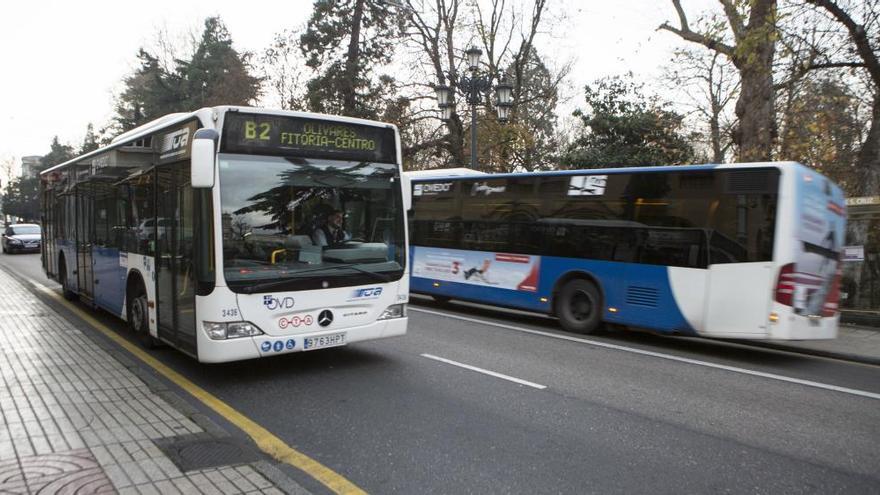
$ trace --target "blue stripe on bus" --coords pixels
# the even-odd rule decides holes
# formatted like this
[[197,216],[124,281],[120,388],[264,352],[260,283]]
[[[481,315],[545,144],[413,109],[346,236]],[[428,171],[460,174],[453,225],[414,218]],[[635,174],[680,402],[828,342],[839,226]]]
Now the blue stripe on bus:
[[[599,282],[605,305],[603,319],[608,322],[645,328],[667,333],[697,334],[681,312],[671,288],[667,266],[576,259],[542,256],[537,293],[411,276],[410,286],[413,292],[436,295],[506,307],[550,314],[553,294],[557,281],[566,275],[580,272],[591,276]],[[609,307],[617,308],[617,312],[608,312]],[[541,302],[540,297],[548,298],[548,302]]]
[[94,285],[95,303],[107,310],[117,315],[121,315],[123,307],[125,294],[125,280],[127,273],[127,267],[120,266],[119,248],[93,247],[92,252],[94,267],[94,279],[99,282]]

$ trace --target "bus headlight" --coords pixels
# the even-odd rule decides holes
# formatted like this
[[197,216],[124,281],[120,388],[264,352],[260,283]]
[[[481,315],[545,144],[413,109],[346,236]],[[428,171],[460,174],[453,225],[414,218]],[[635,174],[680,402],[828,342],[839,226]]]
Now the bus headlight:
[[377,320],[382,320],[398,318],[406,317],[406,304],[396,304],[390,306],[384,310]]
[[262,335],[263,333],[257,326],[249,322],[242,321],[238,322],[203,322],[203,327],[208,336],[213,340],[221,340]]

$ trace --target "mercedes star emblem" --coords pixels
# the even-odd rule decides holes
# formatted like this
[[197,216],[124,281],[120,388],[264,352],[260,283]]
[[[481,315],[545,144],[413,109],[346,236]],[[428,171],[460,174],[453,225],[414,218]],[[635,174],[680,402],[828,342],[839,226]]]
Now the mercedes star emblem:
[[319,314],[318,319],[318,324],[323,327],[329,326],[333,320],[333,313],[329,310],[324,310]]

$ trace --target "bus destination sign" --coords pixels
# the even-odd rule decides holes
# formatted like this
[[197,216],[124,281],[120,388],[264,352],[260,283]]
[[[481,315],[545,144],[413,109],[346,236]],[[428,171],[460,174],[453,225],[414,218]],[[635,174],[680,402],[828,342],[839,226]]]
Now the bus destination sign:
[[274,155],[308,158],[323,158],[340,160],[396,163],[396,146],[393,129],[389,128],[298,117],[239,113],[229,112],[225,119],[221,151],[232,153]]

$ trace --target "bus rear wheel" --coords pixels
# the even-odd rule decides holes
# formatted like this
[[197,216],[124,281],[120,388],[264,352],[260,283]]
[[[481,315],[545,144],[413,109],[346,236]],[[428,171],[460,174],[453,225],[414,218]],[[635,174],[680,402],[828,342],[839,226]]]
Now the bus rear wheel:
[[68,282],[68,274],[65,260],[62,256],[59,263],[59,275],[60,281],[62,288],[62,293],[63,297],[67,300],[72,301],[77,299],[77,295],[75,291],[70,290]]
[[149,316],[147,296],[144,289],[139,286],[130,290],[128,299],[127,310],[127,315],[129,328],[133,331],[144,347],[150,349],[157,347],[158,341],[150,334],[148,320]]
[[592,282],[582,279],[576,279],[568,282],[564,285],[558,296],[556,307],[556,312],[562,326],[566,330],[574,333],[589,334],[596,332],[600,328],[602,307],[600,291]]

